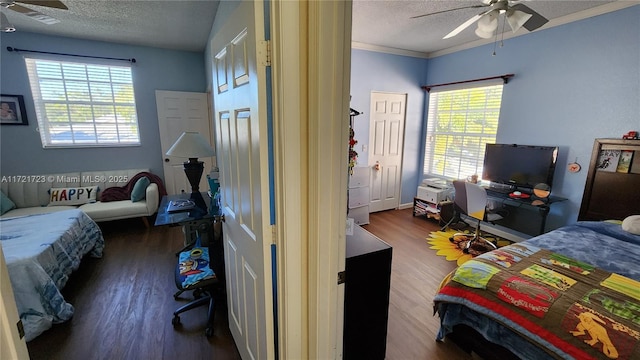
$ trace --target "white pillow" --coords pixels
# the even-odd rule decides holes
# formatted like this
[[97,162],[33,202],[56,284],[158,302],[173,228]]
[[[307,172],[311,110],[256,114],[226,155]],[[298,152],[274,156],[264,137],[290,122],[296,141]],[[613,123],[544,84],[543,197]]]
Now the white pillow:
[[640,235],[640,215],[631,215],[633,216],[629,216],[623,220],[622,225],[622,229],[633,234]]
[[49,191],[49,206],[74,205],[80,205],[93,202],[96,202],[96,198],[98,187],[96,186],[89,186],[85,187],[57,188],[51,188]]

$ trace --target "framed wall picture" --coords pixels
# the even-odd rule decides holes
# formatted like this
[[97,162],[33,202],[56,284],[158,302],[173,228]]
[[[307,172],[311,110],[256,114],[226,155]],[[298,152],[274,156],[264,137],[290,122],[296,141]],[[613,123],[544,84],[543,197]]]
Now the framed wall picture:
[[0,124],[5,125],[28,125],[28,122],[25,107],[24,100],[22,95],[11,95],[1,94],[0,105]]

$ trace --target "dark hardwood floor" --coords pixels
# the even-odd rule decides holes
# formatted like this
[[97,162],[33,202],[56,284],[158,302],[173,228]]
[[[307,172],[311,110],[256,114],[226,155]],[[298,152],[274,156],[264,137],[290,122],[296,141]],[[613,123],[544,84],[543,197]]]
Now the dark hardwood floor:
[[[172,312],[183,303],[174,300],[172,294],[176,291],[172,271],[176,260],[174,252],[182,247],[183,235],[179,227],[152,227],[147,230],[139,219],[101,223],[106,243],[103,259],[85,258],[63,290],[63,295],[75,308],[75,316],[69,321],[55,326],[27,344],[32,359],[216,359],[220,360],[240,358],[229,331],[225,307],[219,306],[216,318],[214,336],[208,340],[204,335],[207,309],[203,307],[181,314],[181,326],[175,330],[171,324]],[[440,228],[435,221],[412,217],[411,209],[378,212],[371,214],[371,224],[363,227],[393,246],[392,272],[386,359],[394,360],[413,359],[472,359],[471,355],[465,353],[450,342],[437,343],[434,339],[439,326],[439,318],[433,315],[432,300],[441,279],[456,265],[436,255],[426,242],[429,232]]]
[[[225,306],[218,306],[215,322],[214,335],[208,340],[204,334],[208,308],[204,306],[181,314],[181,326],[174,329],[171,323],[172,312],[184,303],[173,299],[173,295],[176,291],[173,270],[176,265],[175,252],[183,246],[183,235],[180,227],[152,227],[147,230],[139,219],[100,223],[106,243],[103,259],[84,258],[79,269],[73,274],[62,292],[65,297],[75,308],[74,317],[66,323],[58,324],[27,344],[31,359],[58,359],[63,360],[110,359],[241,359],[229,331]],[[184,293],[181,297],[188,298],[190,293]]]
[[443,257],[437,256],[435,250],[430,249],[426,239],[431,231],[436,231],[441,228],[435,220],[412,216],[412,208],[401,210],[391,210],[370,214],[370,224],[363,227],[393,247],[391,284],[387,341],[386,359],[391,360],[419,359],[442,360],[474,359],[451,342],[436,342],[435,338],[439,328],[439,318],[433,314],[432,302],[437,288],[445,275],[455,268],[455,262],[446,261]]

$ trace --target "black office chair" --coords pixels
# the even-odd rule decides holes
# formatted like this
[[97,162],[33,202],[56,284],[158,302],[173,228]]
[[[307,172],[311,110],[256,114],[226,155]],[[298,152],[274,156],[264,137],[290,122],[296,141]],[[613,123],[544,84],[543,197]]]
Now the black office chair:
[[179,314],[204,305],[208,305],[208,314],[205,335],[210,338],[214,332],[214,323],[216,307],[216,303],[223,299],[225,279],[223,247],[220,221],[216,221],[213,226],[214,233],[208,246],[200,246],[200,234],[192,246],[186,248],[179,254],[178,263],[175,270],[175,282],[178,290],[174,295],[174,299],[179,300],[182,293],[186,291],[193,291],[194,300],[174,311],[173,315],[172,324],[175,328],[181,323]]
[[494,243],[480,236],[480,224],[482,220],[495,221],[502,217],[498,214],[490,214],[487,210],[487,197],[486,190],[479,185],[461,180],[454,180],[453,184],[455,191],[454,203],[456,211],[475,219],[477,223],[474,234],[457,233],[450,237],[450,241],[457,243],[466,242],[463,246],[463,253],[469,253],[472,248],[476,253],[480,253],[498,248]]

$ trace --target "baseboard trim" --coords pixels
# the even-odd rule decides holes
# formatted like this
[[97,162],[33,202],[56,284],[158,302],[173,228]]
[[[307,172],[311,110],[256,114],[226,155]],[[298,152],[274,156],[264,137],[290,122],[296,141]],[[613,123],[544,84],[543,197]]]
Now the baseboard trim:
[[397,208],[400,210],[411,208],[413,208],[413,202],[410,203],[402,204]]

